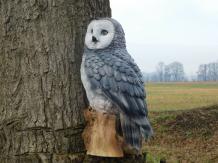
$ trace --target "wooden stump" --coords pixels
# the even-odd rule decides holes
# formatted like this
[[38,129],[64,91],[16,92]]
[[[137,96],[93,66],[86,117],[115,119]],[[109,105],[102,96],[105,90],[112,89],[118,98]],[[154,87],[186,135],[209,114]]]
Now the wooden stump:
[[85,128],[82,136],[83,136],[85,146],[86,146],[88,156],[89,155],[107,157],[123,157],[124,155],[122,147],[122,138],[117,135],[116,133],[115,122],[116,124],[116,119],[115,115],[107,114],[98,112],[90,109],[87,109],[84,111],[84,115],[87,122],[86,128]]

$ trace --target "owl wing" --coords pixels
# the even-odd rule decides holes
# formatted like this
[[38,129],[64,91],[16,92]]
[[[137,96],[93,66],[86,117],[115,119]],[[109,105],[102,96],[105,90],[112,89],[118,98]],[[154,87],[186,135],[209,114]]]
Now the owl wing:
[[104,94],[115,104],[120,108],[123,113],[129,117],[143,117],[147,116],[147,108],[144,100],[145,98],[144,83],[142,82],[141,75],[140,71],[135,63],[128,56],[122,54],[117,57],[116,52],[113,54],[104,53],[100,54],[89,54],[85,61],[85,66],[86,72],[89,78],[92,87],[101,89]]

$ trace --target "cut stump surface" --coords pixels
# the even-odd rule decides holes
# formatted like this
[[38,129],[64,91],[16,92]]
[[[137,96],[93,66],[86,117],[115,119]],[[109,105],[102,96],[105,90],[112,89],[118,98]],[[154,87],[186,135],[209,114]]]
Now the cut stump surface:
[[84,112],[84,115],[87,122],[86,128],[84,130],[83,135],[84,143],[86,147],[88,156],[89,155],[107,157],[123,157],[124,153],[122,147],[122,138],[117,135],[116,132],[116,119],[115,115],[107,114],[98,112],[90,109],[86,109]]

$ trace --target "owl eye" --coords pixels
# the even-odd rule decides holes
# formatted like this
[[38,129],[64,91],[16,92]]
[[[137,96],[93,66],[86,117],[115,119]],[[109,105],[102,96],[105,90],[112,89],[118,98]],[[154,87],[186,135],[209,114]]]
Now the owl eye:
[[91,33],[93,33],[93,29],[91,29]]
[[102,30],[101,33],[103,35],[107,35],[108,33],[108,31],[106,30]]

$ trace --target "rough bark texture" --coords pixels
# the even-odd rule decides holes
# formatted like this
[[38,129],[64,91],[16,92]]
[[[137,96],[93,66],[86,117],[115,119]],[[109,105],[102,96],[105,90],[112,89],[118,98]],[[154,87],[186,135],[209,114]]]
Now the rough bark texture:
[[[110,16],[109,0],[0,0],[0,163],[51,163],[74,162],[91,162],[101,158],[86,157],[84,161],[84,147],[81,135],[84,125],[84,121],[82,109],[86,107],[85,100],[85,96],[80,79],[80,74],[79,70],[83,51],[83,44],[84,36],[87,24],[91,18]],[[76,155],[74,153],[82,153]]]

